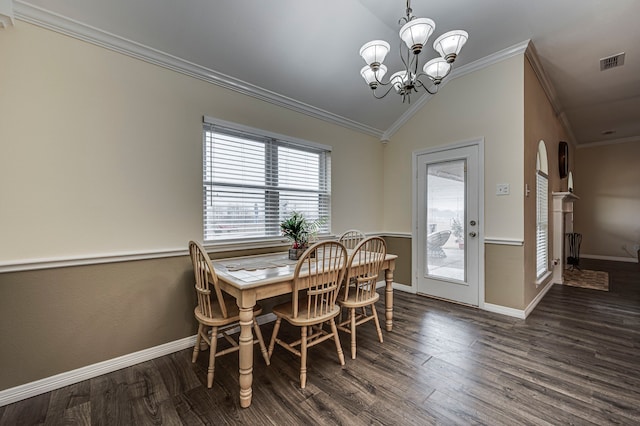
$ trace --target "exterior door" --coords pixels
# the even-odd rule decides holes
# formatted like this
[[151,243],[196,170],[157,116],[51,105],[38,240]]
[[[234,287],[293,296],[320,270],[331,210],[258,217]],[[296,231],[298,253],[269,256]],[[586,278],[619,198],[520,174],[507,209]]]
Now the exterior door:
[[416,221],[415,228],[417,244],[413,247],[417,252],[416,284],[418,293],[476,306],[479,302],[480,223],[479,208],[479,146],[476,144],[415,155],[416,179]]

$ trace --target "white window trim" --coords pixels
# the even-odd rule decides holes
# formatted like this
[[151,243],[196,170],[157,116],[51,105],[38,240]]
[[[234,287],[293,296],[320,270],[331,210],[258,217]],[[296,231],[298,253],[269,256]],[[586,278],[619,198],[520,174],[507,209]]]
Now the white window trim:
[[[267,248],[288,247],[292,243],[282,236],[264,236],[266,237],[246,238],[242,238],[217,242],[211,241],[204,242],[204,247],[210,252],[223,252],[237,250],[247,250]],[[204,115],[202,123],[211,125],[224,127],[239,131],[262,136],[269,138],[282,140],[300,145],[332,152],[332,146],[318,143],[256,128],[212,117]],[[330,229],[328,234],[324,233],[317,236],[317,240],[335,239],[335,236]],[[202,225],[201,236],[204,240],[204,222]]]
[[229,128],[243,132],[256,134],[262,136],[275,139],[279,139],[298,144],[328,151],[332,151],[332,146],[318,143],[285,135],[267,131],[240,124],[206,116],[203,116],[203,123],[207,124],[216,125]]

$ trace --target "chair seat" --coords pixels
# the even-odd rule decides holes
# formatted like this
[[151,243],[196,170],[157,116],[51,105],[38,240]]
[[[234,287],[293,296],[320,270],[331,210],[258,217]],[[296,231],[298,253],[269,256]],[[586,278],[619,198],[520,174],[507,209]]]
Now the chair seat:
[[[208,326],[220,327],[239,321],[239,309],[234,298],[228,297],[224,297],[224,300],[228,317],[223,319],[222,313],[218,304],[211,304],[214,318],[210,318],[203,314],[199,306],[194,309],[194,313],[198,321]],[[253,311],[254,318],[262,313],[262,307],[259,305],[255,305]]]
[[308,308],[306,303],[300,303],[299,305],[297,318],[293,318],[292,311],[293,309],[291,300],[288,302],[273,307],[272,311],[275,315],[284,319],[294,326],[306,326],[321,323],[336,317],[340,312],[340,308],[338,305],[334,305],[331,311],[324,315],[307,318],[308,314]]
[[358,308],[376,303],[379,299],[379,294],[374,292],[374,296],[366,299],[356,300],[356,294],[350,293],[347,299],[348,300],[344,300],[344,295],[340,296],[337,302],[340,306],[347,308]]

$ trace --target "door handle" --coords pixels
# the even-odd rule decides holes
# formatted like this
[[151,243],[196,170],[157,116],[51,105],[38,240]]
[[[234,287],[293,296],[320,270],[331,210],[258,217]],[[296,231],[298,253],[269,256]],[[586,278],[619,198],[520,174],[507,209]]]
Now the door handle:
[[476,232],[472,232],[474,231],[470,232],[469,231],[469,236],[472,237],[476,237],[477,233],[476,235]]

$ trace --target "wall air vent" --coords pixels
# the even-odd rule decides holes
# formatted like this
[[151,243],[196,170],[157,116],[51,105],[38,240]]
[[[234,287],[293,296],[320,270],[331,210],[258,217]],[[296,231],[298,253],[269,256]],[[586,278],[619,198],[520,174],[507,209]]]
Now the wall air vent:
[[624,64],[625,54],[624,52],[618,54],[604,58],[600,59],[600,71],[602,71],[621,66]]

